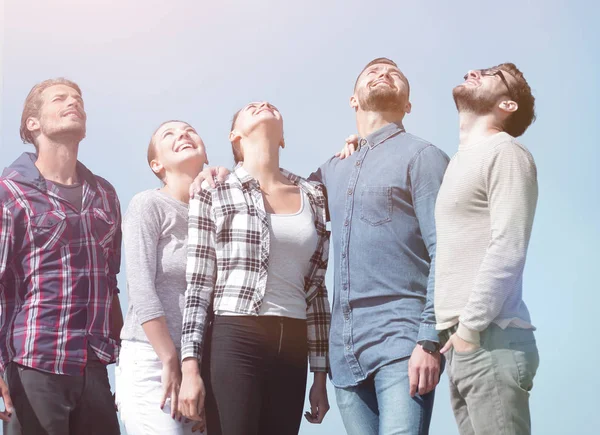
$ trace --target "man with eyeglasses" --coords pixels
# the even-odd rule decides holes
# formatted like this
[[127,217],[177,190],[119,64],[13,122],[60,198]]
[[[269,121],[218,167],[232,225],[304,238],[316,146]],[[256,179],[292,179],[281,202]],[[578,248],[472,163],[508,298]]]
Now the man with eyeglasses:
[[452,405],[461,434],[493,435],[504,434],[531,434],[529,395],[539,362],[539,358],[529,313],[522,297],[523,272],[538,194],[536,167],[532,155],[514,138],[521,136],[535,119],[535,100],[521,71],[513,63],[505,63],[489,69],[469,71],[463,83],[453,89],[453,95],[459,113],[460,127],[459,149],[449,164],[437,199],[435,215],[437,235],[437,248],[435,278],[435,316],[448,363]]

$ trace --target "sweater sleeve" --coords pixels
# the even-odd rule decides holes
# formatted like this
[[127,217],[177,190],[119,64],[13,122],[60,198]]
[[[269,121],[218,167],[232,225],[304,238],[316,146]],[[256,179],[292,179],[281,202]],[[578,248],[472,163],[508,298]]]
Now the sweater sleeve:
[[483,330],[498,316],[507,298],[520,287],[520,281],[524,267],[538,196],[537,173],[535,164],[530,153],[518,144],[508,141],[497,145],[484,167],[484,177],[486,185],[488,206],[490,215],[491,237],[483,260],[476,276],[473,289],[463,312],[459,319],[458,335],[463,339],[472,343],[479,344],[479,332]]
[[155,282],[157,263],[157,248],[161,233],[161,226],[160,211],[149,195],[143,193],[135,196],[131,201],[123,222],[123,236],[127,275],[127,283],[128,295],[137,318],[142,324],[148,321],[166,315],[156,291]]

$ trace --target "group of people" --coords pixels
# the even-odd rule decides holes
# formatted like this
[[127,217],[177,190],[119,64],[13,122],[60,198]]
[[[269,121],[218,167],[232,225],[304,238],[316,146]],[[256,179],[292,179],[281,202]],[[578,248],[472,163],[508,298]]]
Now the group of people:
[[[452,159],[434,145],[404,131],[403,118],[411,111],[409,82],[393,60],[377,57],[359,73],[349,104],[356,113],[357,135],[349,137],[343,149],[305,179],[279,167],[280,152],[285,145],[282,113],[270,102],[252,102],[235,113],[229,134],[235,166],[231,172],[223,167],[207,167],[206,147],[194,126],[179,120],[166,121],[153,132],[147,151],[148,164],[163,186],[134,195],[122,220],[115,187],[77,161],[78,148],[86,133],[86,115],[80,87],[66,79],[50,79],[34,86],[24,102],[20,138],[36,147],[8,166],[0,180],[0,389],[6,410],[0,413],[8,434],[119,434],[117,407],[128,434],[187,434],[203,430],[209,435],[291,435],[300,432],[309,365],[313,377],[306,420],[321,424],[329,409],[326,385],[328,373],[347,434],[428,434],[437,383],[446,368],[454,411],[460,434],[531,434],[529,396],[539,359],[530,317],[522,296],[523,271],[537,200],[537,176],[533,156],[517,140],[535,119],[534,98],[522,72],[512,63],[470,71],[453,91],[460,122],[460,147]],[[116,279],[124,245],[129,305],[123,322]],[[331,236],[333,243],[334,290],[331,309],[325,282]],[[105,365],[116,362],[116,398],[111,391]]]

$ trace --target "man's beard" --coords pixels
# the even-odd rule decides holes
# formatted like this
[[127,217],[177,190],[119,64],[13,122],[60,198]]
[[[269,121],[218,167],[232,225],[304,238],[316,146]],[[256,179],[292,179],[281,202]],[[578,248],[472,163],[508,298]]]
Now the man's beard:
[[67,127],[51,125],[45,126],[43,124],[41,129],[43,134],[48,137],[58,141],[66,140],[71,141],[75,141],[79,142],[85,138],[86,134],[86,126],[71,126]]
[[485,115],[491,113],[495,105],[495,100],[488,95],[476,95],[476,89],[470,88],[463,85],[459,85],[454,88],[452,92],[457,109],[460,112],[469,112],[478,115]]
[[359,94],[359,104],[362,110],[366,111],[381,112],[397,112],[405,110],[405,102],[403,97],[394,92],[394,90],[386,86],[387,87],[378,87],[371,89],[368,92]]

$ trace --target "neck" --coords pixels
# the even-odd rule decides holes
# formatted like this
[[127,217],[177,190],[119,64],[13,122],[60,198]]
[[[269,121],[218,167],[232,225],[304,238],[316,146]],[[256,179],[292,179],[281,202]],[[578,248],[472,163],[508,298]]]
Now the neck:
[[202,168],[195,167],[188,170],[184,169],[183,171],[175,173],[168,173],[166,176],[166,182],[161,191],[162,191],[175,199],[181,202],[188,204],[189,202],[189,189],[192,183]]
[[76,170],[79,142],[68,143],[55,141],[45,137],[40,137],[38,141],[37,152],[38,157],[35,164],[43,177],[48,180],[54,182],[67,185],[78,183],[78,179]]
[[356,114],[357,129],[360,137],[364,138],[388,124],[393,123],[401,123],[405,115],[405,112],[385,112],[363,111],[359,109]]
[[492,114],[486,115],[480,115],[470,112],[459,112],[459,126],[460,134],[459,138],[461,146],[469,146],[480,142],[493,135],[503,131],[501,127],[496,122]]
[[279,167],[279,146],[278,141],[274,141],[265,136],[260,138],[246,139],[249,143],[244,145],[244,149],[253,151],[244,153],[244,159],[243,166],[246,171],[261,184],[262,187],[267,187],[282,182],[282,177]]

